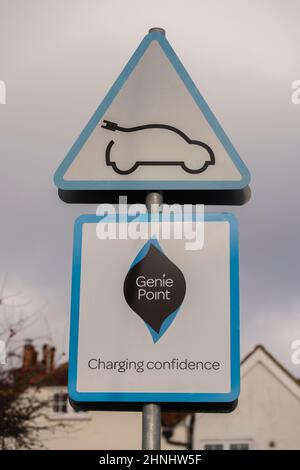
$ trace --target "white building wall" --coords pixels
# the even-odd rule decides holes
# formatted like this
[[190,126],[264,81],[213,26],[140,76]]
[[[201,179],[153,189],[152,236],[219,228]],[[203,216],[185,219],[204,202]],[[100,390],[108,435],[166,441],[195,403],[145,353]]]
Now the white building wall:
[[[194,440],[194,449],[203,449],[205,443],[222,443],[226,449],[230,443],[249,443],[251,449],[300,449],[300,386],[262,349],[258,348],[245,362],[242,366],[241,371],[242,378],[241,393],[237,409],[232,414],[196,414]],[[61,417],[49,412],[49,424],[55,423],[54,417],[66,424],[66,428],[59,428],[52,432],[48,431],[41,433],[40,439],[48,449],[141,449],[141,439],[142,417],[141,413],[112,412],[98,412],[76,413],[70,408],[70,412]],[[186,441],[186,424],[184,420],[176,428],[173,439],[182,442]],[[66,387],[47,387],[40,391],[45,396],[50,396],[59,391],[66,391]],[[169,445],[162,439],[162,449],[177,449]]]
[[[47,449],[68,450],[79,449],[94,450],[108,450],[120,449],[124,450],[141,449],[142,414],[137,412],[94,412],[76,413],[70,406],[67,414],[58,415],[49,410],[49,422],[50,426],[56,423],[63,423],[65,427],[57,427],[51,431],[47,430],[40,433],[40,440]],[[41,397],[45,398],[53,395],[58,392],[66,392],[66,387],[48,387],[41,390]],[[183,423],[177,427],[174,438],[184,442],[186,441],[186,425]],[[163,438],[162,443],[162,449],[176,449],[176,446],[170,446]]]
[[274,449],[300,449],[300,399],[287,387],[286,380],[281,381],[276,377],[261,363],[256,363],[243,377],[240,399],[237,409],[229,415],[213,414],[197,415],[196,420],[194,439],[194,449],[203,449],[205,442],[246,442],[250,441],[252,449],[269,449],[272,441],[275,445]]

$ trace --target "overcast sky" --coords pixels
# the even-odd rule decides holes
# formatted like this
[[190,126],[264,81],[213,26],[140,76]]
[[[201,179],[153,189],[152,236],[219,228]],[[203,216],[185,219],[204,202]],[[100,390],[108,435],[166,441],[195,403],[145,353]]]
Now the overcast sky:
[[291,104],[291,83],[300,77],[299,45],[300,41],[300,2],[276,0],[192,0],[185,2],[174,0],[143,2],[136,0],[102,2],[98,0],[26,0],[0,0],[0,79],[7,83],[7,105],[0,105],[1,213],[0,276],[8,275],[6,293],[21,292],[16,303],[31,298],[29,310],[47,303],[43,314],[27,335],[47,335],[50,330],[60,351],[66,347],[66,329],[68,325],[73,221],[80,214],[95,211],[95,206],[70,206],[60,201],[53,183],[54,172],[141,40],[151,26],[163,26],[167,31],[167,37],[252,173],[252,199],[244,206],[237,208],[224,208],[238,215],[240,230],[241,341],[242,356],[258,343],[262,343],[292,371],[300,377],[300,366],[293,366],[290,360],[292,340],[300,338],[300,253],[299,188],[300,156],[300,105]]

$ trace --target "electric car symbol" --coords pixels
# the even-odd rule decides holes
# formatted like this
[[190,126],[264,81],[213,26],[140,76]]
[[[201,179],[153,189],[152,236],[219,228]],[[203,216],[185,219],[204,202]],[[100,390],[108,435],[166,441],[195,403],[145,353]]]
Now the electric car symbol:
[[[209,145],[201,141],[190,139],[184,132],[177,128],[170,125],[162,124],[149,124],[132,127],[123,127],[114,122],[107,120],[103,120],[102,128],[113,132],[117,131],[127,133],[139,132],[145,130],[164,130],[180,136],[186,144],[194,145],[201,149],[201,158],[193,160],[194,165],[190,165],[183,160],[181,155],[179,160],[144,160],[140,159],[136,161],[127,169],[121,169],[120,167],[112,157],[112,151],[115,141],[110,139],[105,151],[105,157],[106,165],[111,167],[118,175],[127,175],[131,174],[141,166],[180,166],[182,170],[190,174],[199,174],[203,172],[211,165],[215,165],[215,156],[213,151]],[[205,154],[203,159],[203,149]]]

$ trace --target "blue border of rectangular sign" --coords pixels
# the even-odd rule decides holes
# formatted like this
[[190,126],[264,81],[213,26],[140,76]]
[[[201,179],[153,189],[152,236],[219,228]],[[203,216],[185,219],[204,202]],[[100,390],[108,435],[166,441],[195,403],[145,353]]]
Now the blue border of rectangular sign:
[[[243,189],[250,183],[250,174],[247,168],[196,86],[164,35],[158,32],[154,32],[146,35],[115,82],[78,138],[56,171],[54,177],[54,181],[57,187],[64,190],[146,190],[161,189],[170,190],[175,189],[190,190],[194,189],[203,190]],[[85,143],[128,78],[147,49],[150,43],[155,40],[158,41],[162,49],[194,100],[207,120],[216,135],[228,153],[241,175],[241,180],[237,181],[164,181],[157,180],[151,181],[114,181],[96,180],[68,181],[64,179],[65,173]]]
[[[239,337],[239,272],[238,249],[238,230],[236,217],[229,213],[210,213],[203,216],[205,221],[227,221],[230,225],[230,325],[231,335],[230,339],[231,359],[231,391],[227,393],[160,393],[104,392],[77,392],[76,388],[77,380],[78,346],[79,324],[80,288],[81,266],[82,234],[83,224],[87,223],[110,222],[116,222],[115,215],[110,215],[104,218],[93,215],[82,215],[75,221],[74,232],[73,264],[72,273],[71,317],[70,336],[69,370],[68,389],[70,398],[76,402],[96,402],[100,403],[115,402],[157,402],[161,403],[180,402],[200,403],[213,402],[232,402],[238,398],[240,387],[240,360]],[[138,222],[145,222],[149,220],[149,214],[143,214],[134,219]],[[198,217],[193,215],[192,220],[204,220]],[[164,216],[160,216],[162,221],[168,219]],[[174,220],[182,220],[175,216]]]

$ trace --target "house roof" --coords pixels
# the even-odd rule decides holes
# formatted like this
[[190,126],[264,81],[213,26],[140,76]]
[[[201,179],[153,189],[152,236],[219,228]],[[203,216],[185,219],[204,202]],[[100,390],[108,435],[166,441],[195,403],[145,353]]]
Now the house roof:
[[289,370],[282,365],[263,345],[257,345],[252,351],[245,356],[241,362],[241,366],[242,365],[247,362],[250,357],[253,356],[256,351],[261,351],[272,361],[276,364],[283,373],[287,374],[288,377],[292,380],[298,385],[300,385],[300,378],[296,378],[293,374],[291,374]]
[[39,386],[67,386],[68,380],[68,362],[65,362],[56,368],[51,372],[47,375],[42,378],[39,382]]
[[262,345],[257,345],[252,352],[245,357],[241,363],[241,376],[244,377],[258,364],[262,365],[268,373],[269,373],[288,390],[292,394],[300,401],[300,380],[293,375]]

